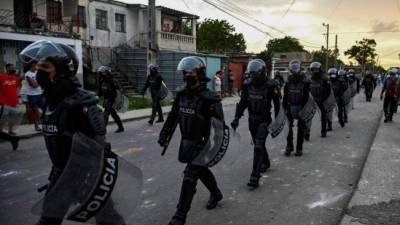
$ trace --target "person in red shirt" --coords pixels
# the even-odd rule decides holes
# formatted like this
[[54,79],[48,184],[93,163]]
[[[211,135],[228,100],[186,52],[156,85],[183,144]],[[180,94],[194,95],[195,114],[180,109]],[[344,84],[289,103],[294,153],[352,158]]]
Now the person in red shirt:
[[6,73],[0,73],[0,139],[2,139],[11,142],[14,151],[18,148],[19,137],[13,136],[7,133],[3,132],[4,125],[8,123],[9,127],[9,131],[12,131],[13,123],[16,119],[14,118],[19,118],[20,113],[17,107],[19,100],[17,94],[18,87],[20,82],[18,78],[15,75],[16,71],[15,67],[11,64],[6,64]]

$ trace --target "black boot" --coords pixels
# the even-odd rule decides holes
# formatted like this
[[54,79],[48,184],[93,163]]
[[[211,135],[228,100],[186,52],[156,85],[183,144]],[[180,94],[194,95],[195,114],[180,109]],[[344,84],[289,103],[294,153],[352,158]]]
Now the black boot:
[[311,133],[307,132],[304,137],[304,138],[306,141],[310,141],[310,134]]
[[301,157],[303,155],[303,151],[302,147],[297,147],[296,149],[295,156],[297,157]]
[[16,136],[12,136],[8,134],[1,131],[0,132],[0,139],[4,140],[9,141],[12,145],[13,150],[16,150],[18,147],[19,139],[20,138]]
[[119,128],[115,131],[115,133],[119,133],[124,132],[124,128],[122,125],[121,127],[117,127]]
[[259,182],[260,176],[261,165],[263,162],[264,158],[262,152],[263,150],[261,146],[257,145],[256,145],[254,149],[253,163],[253,167],[252,172],[248,186],[255,188],[259,186]]
[[325,131],[321,131],[321,137],[323,138],[327,137],[327,132]]
[[291,152],[295,151],[294,150],[294,146],[292,141],[290,142],[288,142],[286,147],[285,154],[283,155],[287,156],[290,156]]
[[264,158],[262,163],[260,167],[260,173],[264,173],[267,172],[267,171],[270,167],[271,165],[269,157],[266,149],[265,148],[263,154],[264,154],[263,158]]
[[161,118],[160,118],[155,122],[158,123],[164,122],[164,120],[162,116]]
[[149,125],[153,125],[154,121],[153,117],[152,120],[151,118],[148,122]]
[[14,151],[17,150],[19,143],[19,137],[13,137],[13,139],[11,141],[12,147]]
[[194,195],[196,191],[196,187],[197,181],[193,178],[189,178],[185,177],[182,183],[181,192],[178,205],[177,210],[175,214],[172,218],[168,225],[184,225],[186,221],[186,217],[191,205]]
[[332,127],[332,122],[330,121],[328,121],[327,126],[327,131],[332,131],[333,130]]
[[223,197],[222,193],[218,187],[215,177],[211,171],[207,168],[205,168],[202,172],[200,176],[200,179],[201,181],[206,187],[209,191],[210,192],[210,196],[206,206],[206,209],[210,210],[215,208],[218,204],[218,202],[222,200],[224,198]]

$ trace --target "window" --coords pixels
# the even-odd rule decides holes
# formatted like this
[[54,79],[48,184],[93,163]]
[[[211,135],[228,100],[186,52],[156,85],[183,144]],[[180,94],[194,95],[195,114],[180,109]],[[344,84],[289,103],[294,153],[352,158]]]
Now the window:
[[96,9],[96,28],[99,29],[106,30],[108,29],[107,22],[108,18],[107,17],[107,11]]
[[78,6],[77,10],[77,14],[72,19],[73,26],[77,26],[86,27],[86,18],[85,7],[83,6]]
[[50,23],[62,23],[62,3],[58,1],[48,0],[47,3],[47,22]]
[[115,16],[115,26],[116,32],[126,32],[126,27],[125,16],[124,14],[120,14],[116,13]]

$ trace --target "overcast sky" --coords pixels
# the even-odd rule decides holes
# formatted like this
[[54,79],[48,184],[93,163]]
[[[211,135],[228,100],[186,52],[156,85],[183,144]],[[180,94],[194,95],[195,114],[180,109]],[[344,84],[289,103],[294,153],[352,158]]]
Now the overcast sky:
[[[281,37],[285,35],[255,21],[256,20],[277,28],[285,33],[301,39],[303,44],[307,45],[306,49],[312,50],[326,44],[326,39],[322,34],[326,32],[326,28],[322,27],[322,23],[329,23],[331,28],[330,47],[334,47],[335,33],[338,33],[338,44],[342,60],[349,62],[343,52],[356,42],[364,37],[373,38],[377,41],[377,50],[380,55],[380,63],[386,67],[399,65],[400,42],[399,38],[400,32],[364,33],[358,32],[383,31],[399,31],[400,7],[399,0],[276,0],[208,0],[214,2],[221,1],[227,3],[233,3],[251,17],[238,16],[275,37]],[[247,52],[259,52],[265,49],[265,45],[271,37],[222,12],[201,0],[156,0],[156,4],[195,14],[200,16],[200,21],[206,18],[225,19],[235,26],[237,31],[244,34],[247,45]],[[146,0],[122,0],[123,2],[148,4]]]

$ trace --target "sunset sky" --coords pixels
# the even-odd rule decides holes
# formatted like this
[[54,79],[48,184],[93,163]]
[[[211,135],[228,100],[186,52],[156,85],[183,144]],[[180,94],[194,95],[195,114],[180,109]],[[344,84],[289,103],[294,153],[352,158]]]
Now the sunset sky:
[[[241,16],[236,13],[240,18],[256,26],[261,30],[266,32],[277,38],[285,35],[255,21],[257,20],[274,27],[292,36],[299,38],[308,50],[319,49],[321,45],[326,45],[326,41],[323,35],[327,30],[321,23],[329,23],[331,32],[330,41],[330,47],[334,47],[334,36],[338,33],[338,43],[341,59],[348,63],[348,58],[344,55],[344,51],[354,44],[356,40],[360,40],[364,37],[373,38],[377,41],[377,51],[380,56],[380,62],[383,67],[399,66],[400,41],[397,39],[400,35],[399,23],[400,15],[400,4],[398,0],[296,0],[219,0],[220,2],[233,3],[244,13],[251,16]],[[244,34],[248,52],[259,52],[265,49],[265,45],[271,37],[222,12],[201,0],[156,0],[157,4],[195,14],[200,16],[200,21],[206,18],[225,19],[235,26],[237,31]],[[123,2],[148,4],[146,0],[122,0]],[[218,3],[218,0],[209,0],[209,1]],[[380,33],[372,33],[372,31],[380,31]]]

